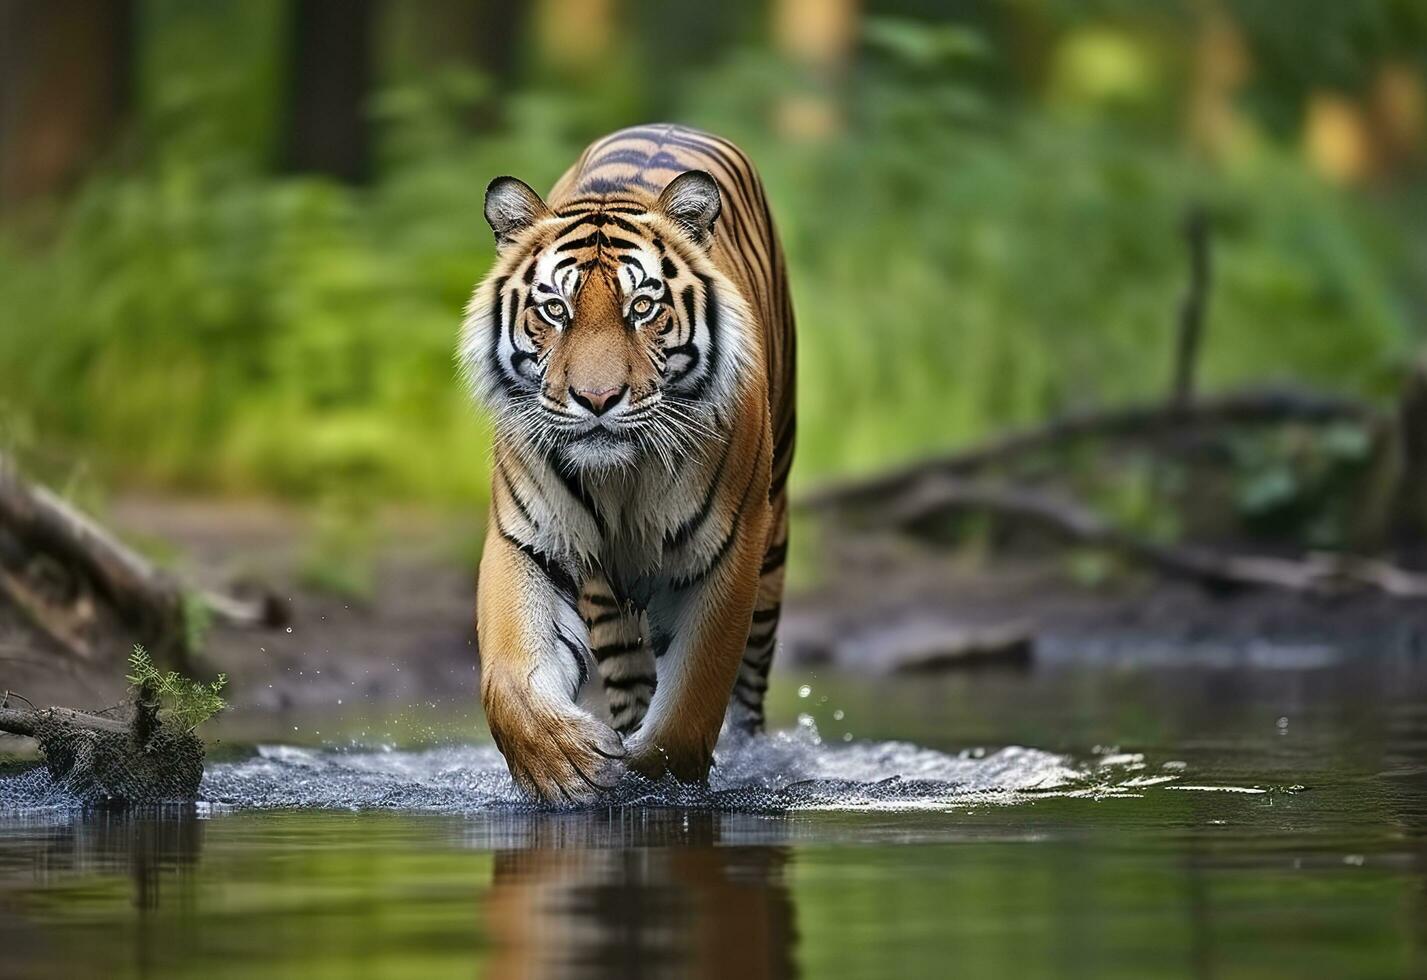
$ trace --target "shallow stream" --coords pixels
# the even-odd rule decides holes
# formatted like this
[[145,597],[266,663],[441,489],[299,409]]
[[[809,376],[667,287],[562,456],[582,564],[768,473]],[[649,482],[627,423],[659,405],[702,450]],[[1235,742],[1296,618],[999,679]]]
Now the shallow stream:
[[2,794],[27,806],[0,815],[0,975],[29,976],[447,976],[1047,976],[1386,977],[1427,975],[1427,659],[1408,653],[1386,658],[1161,658],[1130,667],[1066,661],[1030,670],[882,680],[839,675],[779,674],[772,736],[723,747],[708,790],[628,783],[609,806],[575,812],[545,812],[521,802],[463,698],[390,717],[339,708],[321,716],[239,715],[225,723],[198,807],[138,815],[75,810],[39,777],[8,777]]

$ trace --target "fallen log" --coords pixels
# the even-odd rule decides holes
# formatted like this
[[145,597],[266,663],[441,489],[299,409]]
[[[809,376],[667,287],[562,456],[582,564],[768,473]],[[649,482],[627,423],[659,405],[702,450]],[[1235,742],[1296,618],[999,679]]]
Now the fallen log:
[[1201,547],[1152,541],[1114,524],[1080,503],[1025,486],[968,481],[941,474],[924,479],[904,495],[868,512],[869,525],[905,527],[954,511],[977,511],[1038,526],[1081,544],[1104,548],[1171,575],[1189,578],[1216,589],[1271,588],[1315,595],[1337,595],[1372,589],[1398,598],[1427,599],[1427,576],[1370,558],[1344,554],[1312,554],[1300,560],[1226,553]]
[[14,695],[7,691],[0,703],[0,731],[33,738],[39,743],[49,774],[57,785],[83,803],[121,803],[137,805],[194,800],[203,774],[204,744],[192,731],[160,722],[156,702],[139,697],[130,705],[128,718],[108,717],[61,707],[40,708],[11,706]]
[[[90,633],[96,598],[104,601],[134,631],[137,639],[166,659],[181,661],[189,652],[185,615],[185,597],[192,597],[221,621],[240,626],[279,625],[283,620],[283,607],[270,597],[250,601],[190,588],[127,546],[98,523],[47,488],[24,480],[10,461],[0,453],[0,546],[0,590],[34,625],[74,655],[87,660],[94,654]],[[55,597],[36,583],[35,566],[45,560],[74,573],[71,594]]]
[[954,670],[980,669],[986,667],[1028,667],[1032,661],[1034,653],[1034,631],[1024,624],[1003,624],[998,626],[975,628],[963,628],[920,634],[898,640],[888,655],[891,662],[889,669],[895,673],[933,673]]
[[1362,401],[1301,388],[1260,388],[1201,398],[1186,404],[1164,401],[1068,414],[1044,424],[1011,433],[971,447],[867,476],[832,481],[803,494],[797,503],[805,509],[820,510],[870,502],[905,491],[920,480],[935,476],[964,476],[1075,440],[1089,438],[1151,441],[1173,433],[1224,427],[1295,423],[1322,425],[1340,422],[1372,423],[1378,416],[1377,410]]

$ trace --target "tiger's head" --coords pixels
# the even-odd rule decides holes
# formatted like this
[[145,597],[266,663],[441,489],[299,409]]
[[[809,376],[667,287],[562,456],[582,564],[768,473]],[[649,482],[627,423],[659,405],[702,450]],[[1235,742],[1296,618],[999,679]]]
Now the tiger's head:
[[552,210],[531,187],[512,177],[497,177],[486,191],[485,216],[496,236],[497,261],[467,307],[458,357],[469,385],[495,414],[498,436],[576,470],[618,469],[651,457],[669,467],[711,435],[720,410],[733,403],[752,357],[748,309],[737,288],[716,268],[710,251],[722,201],[714,178],[702,171],[688,171],[671,181],[654,204],[610,200]]

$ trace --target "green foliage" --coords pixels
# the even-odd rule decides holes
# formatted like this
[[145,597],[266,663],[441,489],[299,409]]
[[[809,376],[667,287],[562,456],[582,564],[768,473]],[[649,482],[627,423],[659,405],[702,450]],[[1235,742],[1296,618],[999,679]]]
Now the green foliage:
[[185,634],[185,649],[192,654],[202,650],[212,624],[213,616],[211,608],[201,595],[191,592],[185,592],[182,597],[182,618]]
[[162,672],[154,665],[151,657],[143,646],[135,644],[129,659],[129,673],[126,678],[136,693],[145,687],[158,699],[160,706],[160,720],[188,732],[229,706],[220,693],[227,683],[226,674],[219,674],[216,680],[207,684],[187,679],[174,671]]
[[[771,57],[747,50],[660,90],[680,120],[728,134],[760,163],[785,243],[801,330],[797,483],[819,474],[871,468],[1060,411],[1160,393],[1170,372],[1173,314],[1187,273],[1178,226],[1188,201],[1204,200],[1214,212],[1215,278],[1202,368],[1206,388],[1265,378],[1299,378],[1374,396],[1392,379],[1414,340],[1408,313],[1424,297],[1408,220],[1317,182],[1291,145],[1262,141],[1219,169],[1196,166],[1164,132],[1130,123],[1113,111],[1069,114],[1005,96],[1009,54],[975,29],[882,19],[871,20],[846,104],[847,132],[826,142],[801,144],[776,135],[777,99],[806,81]],[[390,86],[373,101],[385,166],[375,185],[361,189],[261,172],[235,138],[174,144],[204,124],[206,92],[164,102],[151,141],[186,152],[155,152],[142,168],[94,177],[63,210],[47,245],[0,235],[0,387],[11,426],[93,459],[106,475],[172,486],[325,499],[335,493],[470,503],[487,493],[489,426],[457,384],[451,356],[463,303],[493,257],[481,197],[490,177],[507,172],[546,187],[608,120],[597,93],[525,91],[500,102],[506,125],[474,139],[459,118],[492,91],[467,72],[447,69]]]
[[1280,431],[1239,435],[1230,446],[1233,469],[1233,504],[1246,535],[1300,541],[1317,548],[1343,547],[1354,527],[1372,460],[1371,438],[1363,427],[1345,423],[1319,430],[1288,428]]

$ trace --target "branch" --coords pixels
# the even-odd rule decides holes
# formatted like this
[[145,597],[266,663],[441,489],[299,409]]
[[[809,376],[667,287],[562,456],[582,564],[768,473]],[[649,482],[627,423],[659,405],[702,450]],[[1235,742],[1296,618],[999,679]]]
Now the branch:
[[1080,543],[1108,549],[1165,572],[1219,588],[1271,588],[1317,595],[1337,595],[1368,588],[1401,598],[1427,598],[1427,577],[1383,562],[1355,556],[1319,554],[1300,560],[1230,554],[1197,547],[1167,544],[1149,540],[1111,523],[1077,502],[1016,485],[991,485],[940,475],[923,480],[914,490],[873,515],[874,523],[902,527],[954,510],[978,511],[1039,526]]
[[46,721],[55,721],[80,729],[113,733],[128,733],[131,726],[117,719],[107,718],[68,708],[52,707],[42,709],[28,708],[17,708],[0,706],[0,731],[20,736],[33,736]]
[[908,489],[919,481],[935,475],[962,476],[1076,439],[1091,437],[1147,441],[1173,431],[1237,425],[1258,425],[1291,422],[1326,424],[1343,421],[1368,423],[1376,417],[1376,409],[1360,401],[1300,388],[1249,389],[1197,400],[1184,407],[1160,402],[1069,414],[1040,426],[1024,429],[965,449],[898,467],[870,476],[829,482],[802,496],[797,505],[816,510],[873,502]]
[[[24,481],[10,461],[0,453],[0,524],[16,538],[25,553],[50,555],[68,568],[75,569],[140,635],[143,641],[159,650],[179,649],[183,641],[183,598],[185,591],[183,584],[122,543],[98,523],[43,486]],[[0,566],[0,588],[43,630],[75,654],[86,656],[89,648],[72,610],[65,610],[28,586],[19,572]],[[196,592],[214,614],[228,622],[243,625],[274,624],[281,610],[270,600],[247,601],[205,592]]]
[[1210,282],[1209,221],[1203,205],[1194,205],[1189,210],[1184,223],[1184,234],[1189,251],[1190,276],[1180,308],[1177,326],[1173,384],[1171,395],[1172,406],[1182,411],[1193,402],[1195,379]]

